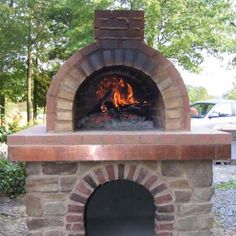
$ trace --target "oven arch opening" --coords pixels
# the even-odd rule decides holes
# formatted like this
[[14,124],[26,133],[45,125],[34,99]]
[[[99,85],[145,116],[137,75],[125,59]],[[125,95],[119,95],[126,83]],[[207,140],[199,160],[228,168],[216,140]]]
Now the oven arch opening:
[[152,194],[144,186],[128,180],[114,180],[98,187],[89,198],[85,208],[85,212],[84,219],[86,236],[136,236],[153,236],[155,232],[154,220],[155,210],[154,200]]
[[105,67],[93,73],[85,79],[76,92],[73,105],[73,130],[135,130],[158,129],[163,129],[165,126],[165,119],[164,104],[162,96],[155,82],[147,75],[143,72],[132,67],[122,66],[111,66],[109,67]]

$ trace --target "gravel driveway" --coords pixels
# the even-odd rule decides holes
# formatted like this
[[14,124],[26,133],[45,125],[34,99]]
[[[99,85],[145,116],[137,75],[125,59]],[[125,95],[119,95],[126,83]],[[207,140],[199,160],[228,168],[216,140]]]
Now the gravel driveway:
[[[212,231],[212,236],[236,236],[236,189],[216,189],[215,194],[213,198],[213,212],[215,216],[215,222]],[[25,219],[26,215],[25,210],[24,199],[11,200],[7,198],[0,197],[0,236],[25,236],[27,231],[25,223]],[[236,165],[214,165],[213,169],[214,173],[214,179],[213,177],[214,184],[218,184],[223,182],[227,182],[230,180],[236,181]]]

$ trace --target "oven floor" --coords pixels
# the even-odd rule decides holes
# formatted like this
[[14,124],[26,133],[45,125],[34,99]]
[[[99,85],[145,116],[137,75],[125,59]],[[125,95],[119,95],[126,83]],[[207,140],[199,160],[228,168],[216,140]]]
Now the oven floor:
[[131,218],[126,219],[122,218],[124,219],[92,219],[88,220],[87,225],[87,231],[86,236],[154,236],[154,223],[150,218],[130,219]]

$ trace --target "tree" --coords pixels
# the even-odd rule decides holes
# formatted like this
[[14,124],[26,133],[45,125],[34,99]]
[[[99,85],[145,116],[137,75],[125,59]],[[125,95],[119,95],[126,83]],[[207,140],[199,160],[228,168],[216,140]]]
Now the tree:
[[224,95],[223,97],[226,99],[229,99],[236,100],[236,78],[234,82],[233,83],[233,87],[232,85],[233,88],[225,94]]
[[204,51],[215,56],[222,52],[231,52],[236,51],[236,41],[235,39],[236,29],[234,25],[236,14],[232,1],[228,0],[214,0],[209,1],[203,0],[152,0],[148,1],[144,0],[120,0],[120,8],[137,9],[142,9],[145,13],[145,31],[146,41],[148,45],[158,49],[162,53],[169,58],[177,59],[178,63],[188,70],[196,72],[199,70],[199,65],[204,61],[203,53]]
[[201,100],[204,100],[212,98],[208,93],[206,89],[205,88],[200,86],[201,87],[196,87],[188,85],[187,88],[189,99],[191,103]]
[[24,72],[23,65],[20,61],[22,51],[23,39],[22,34],[23,36],[24,32],[22,25],[19,21],[19,15],[14,5],[14,1],[13,0],[9,1],[0,1],[0,12],[1,10],[0,19],[0,46],[1,44],[0,51],[0,115],[1,125],[5,125],[5,106],[7,97],[15,101],[19,100],[22,96],[24,84],[22,76]]

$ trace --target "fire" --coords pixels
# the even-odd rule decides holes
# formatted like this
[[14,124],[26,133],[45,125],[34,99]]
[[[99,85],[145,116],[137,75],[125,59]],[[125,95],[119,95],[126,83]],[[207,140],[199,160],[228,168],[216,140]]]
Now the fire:
[[96,93],[98,100],[102,102],[101,107],[101,111],[105,113],[106,113],[108,108],[106,104],[108,103],[106,102],[111,102],[115,108],[119,109],[121,107],[127,105],[137,104],[139,103],[135,98],[133,90],[130,84],[124,81],[124,79],[119,75],[111,75],[113,76],[108,76],[104,78],[101,82],[99,87]]

